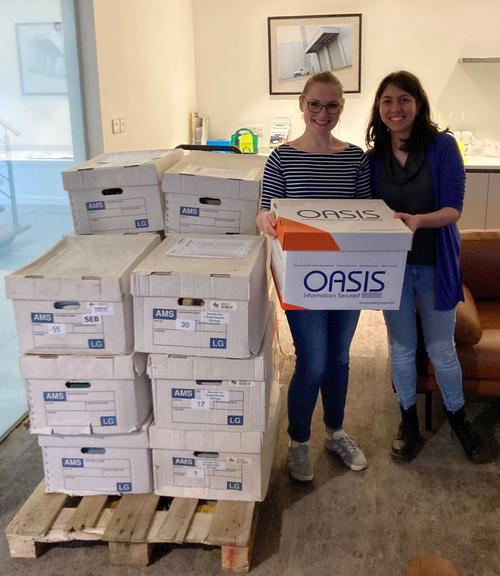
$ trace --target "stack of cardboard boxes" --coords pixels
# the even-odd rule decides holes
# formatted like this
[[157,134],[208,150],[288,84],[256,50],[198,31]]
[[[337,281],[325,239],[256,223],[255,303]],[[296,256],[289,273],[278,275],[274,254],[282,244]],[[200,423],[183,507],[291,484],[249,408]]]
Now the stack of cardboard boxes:
[[263,500],[270,477],[278,414],[279,392],[276,384],[272,390],[272,344],[274,317],[268,297],[265,241],[262,237],[241,235],[237,236],[169,234],[164,242],[134,270],[132,288],[134,299],[136,350],[150,353],[148,372],[152,377],[155,423],[150,429],[150,446],[153,451],[155,492],[162,495],[239,500]]
[[[255,219],[260,193],[263,159],[204,153],[185,154],[177,150],[132,152],[103,155],[63,174],[77,235],[64,237],[50,252],[7,278],[7,296],[13,298],[21,352],[21,366],[30,407],[31,431],[37,435],[43,451],[46,490],[77,495],[152,491],[151,447],[154,460],[154,490],[160,494],[222,499],[259,500],[265,497],[272,464],[280,394],[276,383],[273,388],[272,349],[274,314],[268,299],[265,240],[255,235]],[[157,234],[136,234],[164,230],[169,232],[162,244]],[[152,403],[156,425],[150,426]]]
[[46,490],[78,495],[106,493],[149,492],[152,485],[147,430],[151,409],[149,381],[145,372],[146,359],[144,355],[133,354],[133,315],[130,288],[131,271],[160,241],[156,234],[132,235],[66,236],[49,252],[6,278],[6,295],[13,300],[21,356],[20,365],[30,407],[31,431],[37,435],[43,454]]

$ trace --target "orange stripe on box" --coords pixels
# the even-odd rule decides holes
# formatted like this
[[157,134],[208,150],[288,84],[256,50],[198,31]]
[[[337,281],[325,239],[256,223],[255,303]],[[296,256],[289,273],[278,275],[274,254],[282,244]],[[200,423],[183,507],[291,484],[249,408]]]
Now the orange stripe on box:
[[274,274],[274,272],[271,268],[271,273],[276,288],[276,292],[280,305],[283,310],[308,310],[307,308],[285,303],[282,298],[280,292],[279,287]]
[[313,226],[301,223],[291,219],[280,217],[277,220],[276,230],[283,250],[310,251],[340,251],[340,248],[332,236],[332,235]]

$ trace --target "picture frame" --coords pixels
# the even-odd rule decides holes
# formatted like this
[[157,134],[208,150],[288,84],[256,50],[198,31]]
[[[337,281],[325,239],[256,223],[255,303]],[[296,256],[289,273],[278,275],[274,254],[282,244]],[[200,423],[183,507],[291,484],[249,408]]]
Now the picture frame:
[[66,61],[64,45],[64,34],[62,22],[41,22],[15,23],[18,57],[21,91],[22,95],[66,95],[68,91],[66,73]]
[[324,71],[331,71],[337,76],[344,88],[344,93],[359,93],[361,89],[361,59],[362,13],[348,14],[289,16],[268,17],[269,81],[269,91],[271,95],[279,95],[300,94],[308,78],[313,74]]

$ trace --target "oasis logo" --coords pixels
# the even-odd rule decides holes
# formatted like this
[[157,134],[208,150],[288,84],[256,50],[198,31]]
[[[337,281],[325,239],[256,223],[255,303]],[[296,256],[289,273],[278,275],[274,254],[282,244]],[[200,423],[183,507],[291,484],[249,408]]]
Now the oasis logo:
[[313,270],[304,277],[304,287],[311,292],[320,292],[324,290],[343,293],[361,292],[365,293],[370,292],[382,292],[386,286],[383,280],[386,272],[381,270],[373,271],[351,271],[347,273],[341,270],[337,270],[328,274],[320,270]]
[[48,391],[43,393],[44,401],[66,401],[66,392],[52,392]]
[[31,315],[31,319],[32,323],[53,323],[53,314],[51,313],[33,313],[32,311]]
[[340,210],[325,210],[319,211],[311,209],[298,210],[297,215],[306,219],[313,219],[322,218],[327,219],[350,220],[356,219],[365,220],[372,220],[382,218],[373,210],[368,209],[364,210],[354,210],[350,209]]
[[172,457],[173,465],[175,466],[195,466],[195,460],[191,458]]
[[199,208],[191,207],[180,207],[180,215],[190,216],[194,216],[198,217],[199,215]]
[[63,468],[83,468],[84,466],[84,460],[81,458],[62,458],[62,464]]
[[191,398],[189,399],[195,398],[195,390],[193,389],[183,389],[173,388],[171,391],[171,397],[174,398]]
[[91,202],[86,202],[86,205],[87,211],[102,210],[106,209],[105,208],[105,202],[103,201],[95,201]]
[[153,319],[164,320],[175,320],[177,317],[177,310],[173,309],[153,308]]

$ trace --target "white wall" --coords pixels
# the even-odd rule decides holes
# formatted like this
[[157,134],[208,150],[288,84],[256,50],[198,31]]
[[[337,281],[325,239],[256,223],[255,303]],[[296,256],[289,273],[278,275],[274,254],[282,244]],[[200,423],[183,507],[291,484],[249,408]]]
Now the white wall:
[[498,29],[500,18],[500,2],[496,0],[422,0],[418,1],[400,0],[256,0],[193,0],[195,40],[197,103],[200,112],[209,116],[211,137],[218,138],[226,137],[238,128],[258,124],[264,125],[265,139],[269,138],[269,127],[272,114],[286,114],[292,117],[292,137],[300,134],[303,125],[296,96],[270,96],[268,82],[267,17],[272,16],[362,13],[362,90],[360,94],[347,94],[345,111],[339,129],[340,138],[362,145],[364,141],[364,132],[375,89],[384,74],[404,67],[418,75],[429,95],[435,119],[444,127],[473,130],[478,136],[500,140],[500,107],[497,100],[500,89],[500,64],[458,64],[458,58],[464,56],[500,56],[500,36]]
[[[148,149],[169,147],[188,142],[189,132],[189,117],[195,105],[194,46],[192,0],[149,0],[141,2],[134,0],[94,0],[95,31],[103,146],[106,152],[133,149]],[[126,133],[112,135],[111,120],[116,117],[124,117],[126,121]]]

